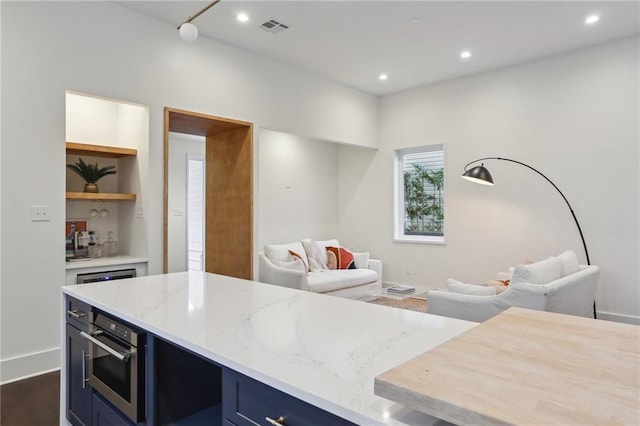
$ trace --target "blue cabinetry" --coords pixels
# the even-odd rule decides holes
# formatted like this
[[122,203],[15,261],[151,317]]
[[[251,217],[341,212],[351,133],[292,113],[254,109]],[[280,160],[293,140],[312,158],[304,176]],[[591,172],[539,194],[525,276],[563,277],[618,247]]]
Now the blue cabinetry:
[[[247,426],[285,424],[289,426],[303,425],[308,426],[320,425],[345,426],[352,423],[279,390],[209,360],[184,348],[146,332],[147,336],[146,347],[141,352],[146,353],[146,380],[141,384],[146,390],[146,418],[137,425],[208,425]],[[131,426],[135,424],[92,388],[88,382],[89,341],[81,335],[81,331],[88,332],[92,307],[67,296],[66,353],[67,420],[75,426]]]
[[223,415],[227,425],[246,426],[282,424],[289,426],[323,426],[327,425],[338,426],[355,425],[350,422],[291,396],[283,392],[229,369],[225,368],[223,372]]
[[92,424],[94,426],[132,426],[133,424],[110,404],[102,399],[101,397],[96,394],[93,395]]
[[88,342],[79,333],[88,330],[90,306],[73,298],[67,297],[66,302],[66,315],[67,320],[65,341],[67,358],[66,380],[67,384],[67,419],[75,426],[91,425],[92,395],[92,390],[88,383],[88,368],[87,364],[89,351]]

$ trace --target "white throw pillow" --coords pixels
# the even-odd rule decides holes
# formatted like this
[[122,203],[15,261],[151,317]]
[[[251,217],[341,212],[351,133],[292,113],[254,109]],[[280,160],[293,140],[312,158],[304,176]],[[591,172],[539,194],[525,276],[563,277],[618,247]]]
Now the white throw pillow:
[[300,259],[294,259],[290,256],[291,260],[283,261],[274,261],[273,263],[278,266],[288,269],[296,271],[303,272],[306,274],[306,268],[302,260]]
[[296,243],[283,244],[279,244],[265,245],[264,249],[264,253],[268,259],[274,262],[281,261],[290,261],[289,249],[299,255],[305,265],[308,265],[308,259],[305,251],[303,246],[301,242],[294,242]]
[[360,269],[364,269],[368,268],[370,254],[369,252],[355,253],[355,252],[351,254],[353,254],[355,267]]
[[521,283],[540,284],[545,284],[560,278],[561,277],[562,267],[560,259],[556,257],[551,257],[544,260],[534,263],[526,265],[517,265],[514,270],[511,282],[511,284]]
[[496,289],[491,286],[483,286],[463,283],[452,279],[447,279],[447,285],[448,291],[455,293],[473,295],[483,296],[487,296],[496,295]]
[[579,263],[576,254],[572,250],[567,250],[557,256],[561,263],[561,278],[574,273],[579,271]]
[[310,272],[318,272],[328,268],[323,255],[322,251],[319,246],[315,241],[308,239],[302,239],[301,242],[303,246],[309,261],[309,268]]

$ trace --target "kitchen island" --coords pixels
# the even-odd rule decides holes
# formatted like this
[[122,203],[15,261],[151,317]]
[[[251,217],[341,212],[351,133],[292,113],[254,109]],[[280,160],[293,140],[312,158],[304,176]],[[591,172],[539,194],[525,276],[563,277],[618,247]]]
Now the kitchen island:
[[[147,332],[149,342],[157,341],[185,351],[241,377],[245,376],[266,388],[281,391],[293,400],[302,401],[349,422],[362,425],[391,424],[432,425],[440,420],[375,395],[373,389],[376,376],[474,327],[476,323],[382,306],[207,273],[183,272],[92,284],[75,285],[63,287],[63,320],[66,324],[68,307],[67,298],[71,297]],[[66,424],[67,388],[67,365],[64,361],[61,373],[61,424]],[[62,360],[68,360],[66,337],[62,347]],[[147,377],[149,387],[154,387],[154,377]]]

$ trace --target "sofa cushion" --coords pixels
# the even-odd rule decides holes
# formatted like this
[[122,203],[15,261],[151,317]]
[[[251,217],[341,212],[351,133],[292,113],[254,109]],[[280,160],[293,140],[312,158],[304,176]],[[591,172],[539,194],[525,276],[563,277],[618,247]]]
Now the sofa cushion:
[[330,246],[326,248],[328,259],[327,264],[330,269],[356,269],[354,261],[354,257],[352,252],[342,247],[336,247]]
[[283,244],[279,244],[265,245],[264,252],[267,257],[273,262],[291,261],[289,251],[290,250],[298,254],[307,268],[309,263],[307,258],[306,253],[301,242],[294,242],[296,243]]
[[556,257],[561,261],[561,277],[562,277],[578,272],[579,268],[579,263],[575,252],[569,250],[565,251]]
[[324,264],[328,264],[328,257],[326,249],[326,247],[331,246],[337,247],[341,245],[339,243],[337,239],[332,239],[330,240],[316,241],[316,243],[319,247],[321,249],[322,257]]
[[292,258],[287,261],[274,261],[273,263],[278,266],[288,269],[300,272],[304,272],[306,276],[308,273],[306,267],[301,259],[297,258]]
[[290,259],[294,261],[299,261],[303,266],[305,274],[309,272],[309,265],[305,264],[304,260],[301,255],[296,252],[292,250],[289,250]]
[[511,281],[511,284],[523,283],[538,284],[545,284],[555,280],[561,277],[562,268],[560,259],[556,257],[551,257],[544,260],[534,263],[526,265],[517,265],[514,270]]
[[302,239],[301,242],[303,246],[309,260],[309,270],[314,273],[323,269],[328,269],[325,259],[326,255],[322,255],[325,249],[320,247],[316,242],[310,239]]
[[495,287],[491,286],[485,286],[470,284],[463,283],[452,279],[447,279],[447,287],[449,292],[464,294],[483,296],[487,296],[496,295],[497,291]]
[[360,269],[340,270],[324,270],[320,272],[310,272],[307,278],[309,290],[314,292],[321,293],[372,283],[377,281],[377,273],[370,269]]

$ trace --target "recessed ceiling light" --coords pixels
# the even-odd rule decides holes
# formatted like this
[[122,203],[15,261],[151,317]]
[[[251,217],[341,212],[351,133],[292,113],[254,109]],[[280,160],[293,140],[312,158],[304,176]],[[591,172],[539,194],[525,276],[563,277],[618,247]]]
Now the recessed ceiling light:
[[471,55],[470,51],[463,51],[460,55],[461,58],[466,59],[470,58],[471,56]]
[[387,80],[388,78],[389,77],[385,74],[380,74],[379,76],[379,80]]
[[246,22],[249,20],[249,16],[246,13],[242,12],[237,15],[237,20],[240,22]]
[[599,16],[594,14],[589,16],[585,19],[585,24],[593,24],[599,21]]

